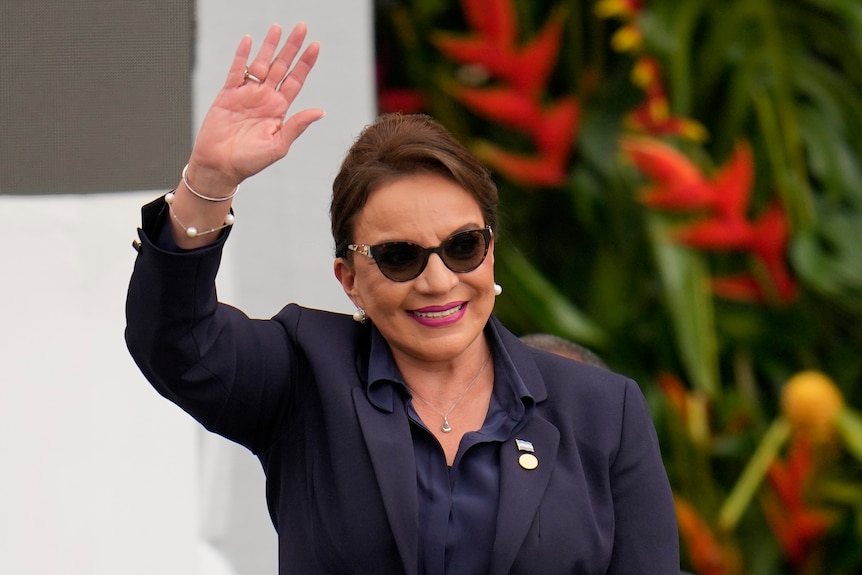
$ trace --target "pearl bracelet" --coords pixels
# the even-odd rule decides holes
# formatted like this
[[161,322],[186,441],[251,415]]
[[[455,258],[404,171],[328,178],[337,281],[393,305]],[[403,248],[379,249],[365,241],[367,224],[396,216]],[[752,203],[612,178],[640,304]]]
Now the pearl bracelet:
[[196,227],[192,226],[185,226],[181,221],[173,210],[172,205],[174,198],[174,192],[169,192],[164,197],[165,201],[168,206],[169,211],[174,220],[185,230],[186,235],[190,238],[194,238],[212,233],[233,225],[235,219],[232,213],[227,214],[222,225],[205,231],[198,231]]
[[232,193],[225,197],[212,197],[204,195],[196,191],[191,185],[188,179],[187,172],[190,165],[186,164],[183,169],[181,175],[182,180],[187,189],[194,195],[201,199],[212,202],[220,202],[232,199],[238,191],[239,185],[235,187]]

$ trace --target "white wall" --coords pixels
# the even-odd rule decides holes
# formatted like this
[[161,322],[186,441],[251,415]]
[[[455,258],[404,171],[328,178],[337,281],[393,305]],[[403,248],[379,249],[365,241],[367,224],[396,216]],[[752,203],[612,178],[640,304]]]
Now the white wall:
[[[199,430],[198,425],[151,389],[130,359],[123,342],[125,288],[135,255],[131,247],[142,204],[164,191],[84,196],[0,197],[0,265],[0,462],[0,573],[10,575],[261,574],[276,573],[275,537],[265,509],[262,474],[256,459],[246,451]],[[241,35],[251,33],[258,44],[270,23],[308,22],[311,37],[322,42],[321,58],[297,106],[322,106],[328,114],[299,141],[288,159],[245,183],[235,203],[237,221],[219,278],[220,297],[258,316],[270,316],[288,301],[351,312],[351,308],[332,276],[327,211],[331,180],[348,145],[373,115],[371,4],[369,0],[254,0],[242,3],[223,0],[200,0],[198,7],[198,45],[195,75],[195,126],[223,81],[233,51]]]

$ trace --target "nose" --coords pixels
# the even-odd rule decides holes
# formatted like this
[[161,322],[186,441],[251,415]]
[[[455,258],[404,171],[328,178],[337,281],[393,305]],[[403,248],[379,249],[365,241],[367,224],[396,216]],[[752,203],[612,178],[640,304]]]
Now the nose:
[[429,257],[426,267],[420,275],[415,280],[414,288],[423,293],[436,293],[438,294],[447,293],[457,285],[459,281],[458,275],[447,267],[437,253],[432,253]]

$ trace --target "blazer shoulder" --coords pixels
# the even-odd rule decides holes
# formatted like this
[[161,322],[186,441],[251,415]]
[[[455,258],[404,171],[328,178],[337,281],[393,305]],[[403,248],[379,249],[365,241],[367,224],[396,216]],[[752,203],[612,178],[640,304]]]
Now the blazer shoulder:
[[293,303],[286,306],[272,319],[282,325],[292,343],[304,352],[307,357],[321,356],[331,362],[337,358],[353,357],[369,347],[371,324],[359,324],[348,314],[306,307]]

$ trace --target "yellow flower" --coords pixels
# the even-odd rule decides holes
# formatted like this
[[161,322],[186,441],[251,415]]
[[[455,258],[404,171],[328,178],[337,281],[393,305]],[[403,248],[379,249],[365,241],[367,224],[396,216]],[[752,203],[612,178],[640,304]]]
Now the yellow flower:
[[800,372],[787,381],[782,391],[781,406],[785,416],[795,431],[805,435],[815,442],[824,442],[830,440],[834,433],[836,421],[844,406],[844,399],[839,389],[829,377],[819,371],[809,370]]
[[611,43],[612,47],[617,51],[622,52],[632,52],[642,47],[643,43],[643,35],[641,31],[636,25],[631,24],[622,27],[612,36]]

